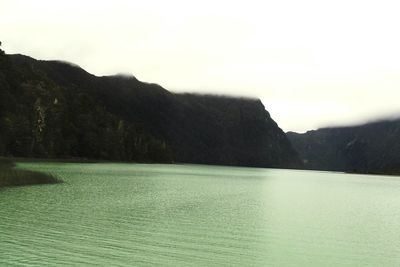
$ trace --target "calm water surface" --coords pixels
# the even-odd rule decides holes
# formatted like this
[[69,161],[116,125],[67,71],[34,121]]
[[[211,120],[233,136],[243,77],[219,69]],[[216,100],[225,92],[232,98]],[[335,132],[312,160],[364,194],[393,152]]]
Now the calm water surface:
[[30,163],[22,163],[18,167],[51,172],[63,179],[65,184],[0,189],[0,266],[79,266],[83,265],[128,266],[168,265],[175,266],[400,266],[400,177],[353,175],[339,173],[184,165]]

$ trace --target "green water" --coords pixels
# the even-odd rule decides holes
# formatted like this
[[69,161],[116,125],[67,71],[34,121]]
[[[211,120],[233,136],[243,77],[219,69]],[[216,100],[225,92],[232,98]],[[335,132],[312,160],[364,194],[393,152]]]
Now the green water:
[[321,172],[184,165],[98,164],[23,163],[19,167],[52,172],[64,180],[64,184],[8,188],[0,190],[0,266],[78,266],[85,265],[120,266],[147,266],[152,265],[195,266],[400,266],[400,177],[371,176]]

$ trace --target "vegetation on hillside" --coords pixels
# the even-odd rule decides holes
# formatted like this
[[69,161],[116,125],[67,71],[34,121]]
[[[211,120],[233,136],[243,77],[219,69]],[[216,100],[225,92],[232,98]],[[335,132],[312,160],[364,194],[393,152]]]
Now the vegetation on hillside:
[[49,79],[46,74],[26,62],[22,63],[21,68],[16,68],[8,56],[1,52],[0,59],[0,155],[20,157],[69,158],[111,159],[116,160],[171,162],[171,155],[165,143],[149,134],[140,125],[128,122],[109,112],[94,99],[74,85],[66,86],[59,86]]
[[0,68],[0,155],[21,157],[62,158],[76,158],[146,162],[178,162],[246,166],[271,167],[297,167],[300,162],[297,154],[283,132],[272,119],[259,100],[253,99],[185,94],[174,94],[157,85],[141,82],[132,76],[95,76],[75,65],[57,61],[42,61],[21,55],[3,55]]

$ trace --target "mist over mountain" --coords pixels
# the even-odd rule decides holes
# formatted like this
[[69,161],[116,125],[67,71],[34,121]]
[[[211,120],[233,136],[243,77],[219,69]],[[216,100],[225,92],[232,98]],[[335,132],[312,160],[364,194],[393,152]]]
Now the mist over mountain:
[[268,167],[297,167],[300,163],[298,156],[284,133],[272,119],[260,100],[248,98],[218,97],[210,95],[182,94],[174,94],[155,84],[141,82],[133,76],[121,75],[97,77],[72,64],[58,61],[42,61],[21,55],[5,55],[3,52],[0,56],[0,155],[12,156],[58,158],[81,158],[119,160],[146,162],[176,162]]
[[385,120],[356,126],[325,128],[300,134],[292,132],[286,134],[299,154],[304,163],[304,168],[309,169],[339,171],[362,173],[391,174],[400,174],[400,118],[393,120]]

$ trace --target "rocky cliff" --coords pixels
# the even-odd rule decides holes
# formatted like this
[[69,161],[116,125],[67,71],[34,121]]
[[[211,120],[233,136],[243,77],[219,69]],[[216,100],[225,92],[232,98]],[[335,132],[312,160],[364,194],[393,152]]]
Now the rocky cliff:
[[22,55],[2,55],[0,63],[0,141],[0,155],[64,158],[76,157],[85,158],[153,162],[178,162],[246,166],[279,167],[297,167],[300,161],[285,134],[271,118],[259,99],[220,97],[208,95],[182,94],[174,94],[155,84],[141,82],[132,76],[115,76],[97,77],[72,64],[56,61],[41,61]]

